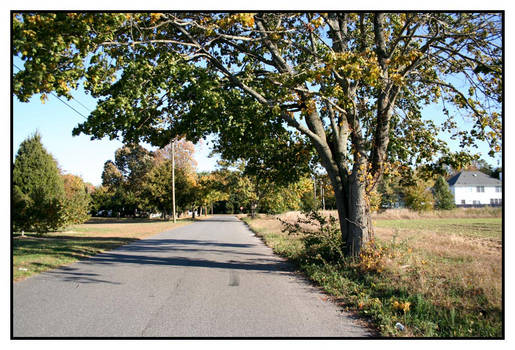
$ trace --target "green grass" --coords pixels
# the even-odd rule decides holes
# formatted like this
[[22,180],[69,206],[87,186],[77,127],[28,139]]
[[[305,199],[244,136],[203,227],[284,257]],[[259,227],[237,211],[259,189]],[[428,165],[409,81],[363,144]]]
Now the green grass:
[[100,218],[95,218],[87,223],[80,225],[75,225],[62,232],[53,232],[40,236],[26,232],[24,237],[17,233],[13,234],[13,277],[14,281],[22,280],[35,274],[80,260],[134,241],[150,235],[165,231],[191,222],[191,220],[181,220],[175,224],[169,221],[124,219],[108,220]]
[[[492,245],[483,244],[483,240],[501,242],[501,219],[451,218],[447,219],[377,220],[376,248],[370,250],[371,255],[358,261],[350,259],[337,262],[326,261],[322,258],[308,255],[300,237],[281,233],[274,218],[259,218],[254,220],[242,218],[276,253],[287,258],[314,283],[322,287],[342,308],[361,314],[382,337],[452,337],[462,338],[477,337],[498,338],[502,336],[501,274],[500,242]],[[401,331],[396,328],[397,323],[404,325],[406,330]],[[367,262],[380,268],[367,269]]]
[[13,241],[13,276],[16,281],[47,270],[72,263],[78,260],[82,259],[136,240],[135,238],[117,238],[87,237],[77,237],[61,235],[53,235],[46,237],[36,237],[32,235],[24,237],[16,237]]

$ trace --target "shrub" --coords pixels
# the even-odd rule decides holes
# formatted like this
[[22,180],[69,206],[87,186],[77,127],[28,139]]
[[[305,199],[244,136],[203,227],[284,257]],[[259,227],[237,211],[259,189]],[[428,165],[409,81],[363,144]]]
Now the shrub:
[[291,223],[280,218],[277,219],[282,223],[283,227],[282,232],[286,232],[290,235],[299,235],[305,247],[305,255],[308,260],[321,260],[326,263],[342,262],[344,256],[343,251],[343,245],[338,219],[331,215],[327,217],[315,210],[302,213],[303,217],[299,217],[295,223]]
[[66,216],[66,224],[82,224],[90,218],[89,213],[91,201],[91,196],[86,191],[86,187],[84,181],[78,176],[69,174],[62,176],[65,190],[65,206],[64,208]]
[[385,267],[386,261],[386,249],[383,247],[377,245],[374,240],[370,240],[372,241],[367,242],[360,252],[359,259],[354,263],[357,268],[363,273],[379,273],[383,271]]

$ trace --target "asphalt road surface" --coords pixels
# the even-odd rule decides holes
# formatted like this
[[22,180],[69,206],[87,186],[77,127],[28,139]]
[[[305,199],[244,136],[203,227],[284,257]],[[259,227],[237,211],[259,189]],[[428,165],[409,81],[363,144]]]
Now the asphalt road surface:
[[210,219],[173,229],[59,269],[46,272],[13,285],[13,337],[20,337],[364,337],[370,335],[369,331],[343,312],[315,288],[292,272],[291,266],[275,255],[241,222],[231,216],[215,216]]

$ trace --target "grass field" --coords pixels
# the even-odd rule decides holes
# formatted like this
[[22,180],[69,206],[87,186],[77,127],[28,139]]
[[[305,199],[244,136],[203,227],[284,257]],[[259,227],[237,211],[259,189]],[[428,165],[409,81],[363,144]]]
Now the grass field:
[[181,219],[175,224],[170,221],[128,219],[92,218],[88,223],[73,226],[62,232],[52,232],[41,237],[27,232],[24,237],[15,233],[13,237],[13,281],[18,281],[34,274],[74,262],[79,260],[139,239],[190,223],[190,219]]
[[[412,213],[411,219],[375,219],[376,247],[367,257],[367,265],[380,268],[363,269],[363,262],[333,263],[307,256],[302,237],[281,232],[282,224],[272,216],[263,216],[253,220],[243,218],[256,233],[278,253],[288,258],[314,282],[319,285],[346,309],[355,311],[366,317],[382,336],[449,337],[502,337],[502,219],[493,217],[489,214],[482,218],[473,217],[469,214],[454,218],[435,215],[421,216]],[[293,221],[298,214],[289,213],[281,216]],[[402,332],[395,326],[399,323],[406,327]]]

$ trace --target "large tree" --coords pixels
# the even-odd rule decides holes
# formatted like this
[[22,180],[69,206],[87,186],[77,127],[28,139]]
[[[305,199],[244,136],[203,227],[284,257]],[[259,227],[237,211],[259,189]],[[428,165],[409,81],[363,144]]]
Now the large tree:
[[[193,141],[217,131],[222,145],[247,145],[244,129],[250,125],[262,126],[263,136],[276,135],[293,150],[298,143],[307,142],[314,148],[331,181],[334,190],[346,254],[356,254],[372,234],[368,197],[381,177],[387,164],[394,160],[417,163],[430,162],[437,152],[448,153],[447,146],[437,138],[441,128],[450,131],[465,147],[478,139],[488,141],[493,152],[500,151],[502,87],[502,15],[496,13],[300,13],[26,13],[13,15],[13,53],[25,60],[24,69],[14,76],[14,92],[22,102],[38,92],[43,100],[50,91],[70,98],[70,91],[85,77],[84,86],[99,102],[87,121],[74,130],[98,137],[120,137],[128,141],[143,140],[162,147],[177,135],[186,135]],[[439,102],[447,119],[441,126],[422,118],[423,106]],[[475,122],[468,130],[460,130],[455,118],[461,113]],[[239,128],[243,132],[224,132]]]
[[65,188],[55,159],[46,150],[42,144],[40,133],[35,133],[21,143],[14,162],[13,171],[13,210],[12,214],[13,224],[13,230],[34,231],[40,234],[59,229],[67,223],[64,206]]

